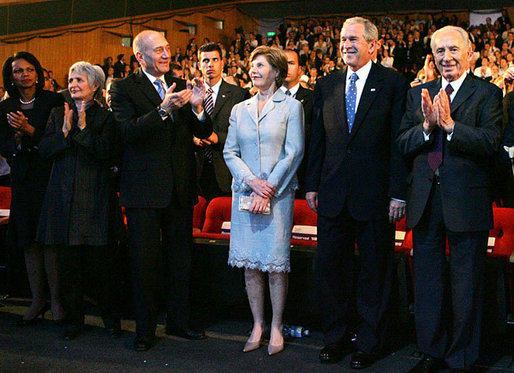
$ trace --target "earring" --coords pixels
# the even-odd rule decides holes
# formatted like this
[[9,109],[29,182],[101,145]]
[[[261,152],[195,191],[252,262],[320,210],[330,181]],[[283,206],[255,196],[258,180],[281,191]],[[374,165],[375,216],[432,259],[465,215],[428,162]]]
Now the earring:
[[38,84],[38,80],[36,80],[36,84]]

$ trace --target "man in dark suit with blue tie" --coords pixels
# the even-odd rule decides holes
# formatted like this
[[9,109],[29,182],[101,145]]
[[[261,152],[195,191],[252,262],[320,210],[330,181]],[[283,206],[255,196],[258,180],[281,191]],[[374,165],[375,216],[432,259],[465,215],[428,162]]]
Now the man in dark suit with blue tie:
[[319,80],[315,86],[312,136],[306,180],[306,198],[311,208],[318,213],[318,253],[317,268],[322,326],[326,345],[319,356],[322,363],[335,363],[354,349],[350,339],[352,328],[350,321],[354,270],[353,266],[355,242],[358,246],[360,266],[357,285],[356,306],[361,322],[356,329],[356,350],[351,359],[351,366],[356,369],[367,367],[377,360],[385,347],[393,272],[395,222],[403,217],[405,210],[407,169],[394,141],[403,116],[405,98],[408,87],[407,81],[394,71],[372,62],[372,56],[377,46],[378,32],[375,25],[363,18],[356,17],[346,20],[341,31],[341,50],[348,68]]
[[134,53],[142,68],[125,79],[112,83],[111,92],[112,110],[119,124],[124,147],[120,187],[120,202],[126,209],[136,305],[136,337],[133,345],[137,351],[149,350],[153,344],[159,307],[158,301],[164,289],[166,293],[167,308],[166,333],[192,339],[205,338],[204,332],[190,329],[189,285],[192,241],[192,222],[193,206],[197,199],[195,170],[192,137],[207,138],[212,132],[211,121],[202,108],[205,91],[203,83],[198,79],[193,87],[186,88],[185,81],[169,77],[170,46],[161,33],[147,30],[137,35],[134,40]]
[[223,158],[223,150],[228,131],[230,114],[234,105],[251,97],[248,90],[225,82],[222,78],[223,64],[220,47],[215,43],[210,43],[200,46],[198,53],[198,65],[203,75],[206,92],[204,107],[211,120],[213,128],[213,134],[207,139],[194,139],[195,144],[203,149],[196,152],[198,180],[199,178],[200,193],[208,200],[221,196],[231,196],[231,188],[232,176]]
[[[415,317],[418,346],[425,357],[409,372],[418,373],[436,372],[446,367],[445,363],[454,371],[469,371],[479,355],[483,293],[483,267],[488,241],[488,230],[493,227],[491,199],[491,167],[501,139],[502,111],[501,107],[502,93],[496,86],[467,73],[473,53],[467,32],[459,27],[447,26],[435,32],[432,37],[431,46],[436,66],[441,74],[441,78],[413,88],[409,92],[406,111],[398,139],[400,150],[412,163],[407,211],[407,225],[413,229],[415,297]],[[449,264],[445,256],[446,238],[450,249]]]

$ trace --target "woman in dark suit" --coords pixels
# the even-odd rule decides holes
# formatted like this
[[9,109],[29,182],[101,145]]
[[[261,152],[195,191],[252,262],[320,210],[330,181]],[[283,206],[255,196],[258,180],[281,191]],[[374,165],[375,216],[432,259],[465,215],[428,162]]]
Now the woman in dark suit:
[[63,318],[63,311],[59,301],[57,279],[56,254],[52,249],[43,247],[35,242],[35,238],[42,204],[51,168],[51,162],[41,158],[37,150],[52,108],[62,105],[63,97],[56,93],[43,90],[45,81],[43,71],[39,62],[31,53],[19,52],[6,60],[3,67],[3,80],[10,97],[0,103],[0,153],[7,159],[11,169],[12,200],[8,232],[10,243],[14,249],[24,250],[25,261],[32,295],[32,304],[18,325],[23,326],[30,324],[49,309],[46,299],[46,281],[49,287],[53,319],[57,320]]
[[85,285],[98,301],[105,326],[113,337],[120,332],[120,318],[114,316],[113,311],[116,307],[111,275],[113,271],[112,261],[113,245],[116,240],[117,222],[120,217],[113,177],[110,169],[113,164],[116,129],[112,113],[98,104],[94,99],[96,92],[104,86],[105,76],[101,68],[84,61],[73,64],[69,71],[68,90],[73,101],[55,109],[51,114],[46,131],[40,145],[40,154],[54,162],[42,210],[38,234],[38,239],[45,244],[57,247],[63,301],[67,314],[67,326],[64,332],[64,339],[73,339],[82,331],[84,320],[82,301]]

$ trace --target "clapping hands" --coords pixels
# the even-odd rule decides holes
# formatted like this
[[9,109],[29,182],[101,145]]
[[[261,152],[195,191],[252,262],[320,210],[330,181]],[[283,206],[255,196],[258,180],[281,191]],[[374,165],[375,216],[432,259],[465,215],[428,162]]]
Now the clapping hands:
[[442,128],[445,132],[449,134],[453,132],[454,122],[451,116],[450,102],[447,94],[442,88],[434,98],[433,103],[430,97],[428,90],[424,87],[421,92],[421,107],[424,118],[423,129],[426,134],[430,134],[436,125]]

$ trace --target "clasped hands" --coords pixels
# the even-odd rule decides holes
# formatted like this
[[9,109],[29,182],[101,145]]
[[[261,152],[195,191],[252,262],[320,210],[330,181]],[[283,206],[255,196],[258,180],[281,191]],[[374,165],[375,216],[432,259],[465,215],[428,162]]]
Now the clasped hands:
[[448,134],[452,134],[455,123],[451,117],[450,99],[446,93],[442,88],[434,98],[433,103],[430,97],[428,89],[423,88],[421,92],[421,107],[424,118],[423,131],[428,135],[432,132],[435,127],[438,126],[444,130]]
[[265,180],[256,178],[248,182],[248,186],[249,185],[253,191],[250,196],[254,197],[253,201],[250,207],[249,212],[255,214],[260,214],[264,213],[265,209],[271,198],[276,193],[276,187],[272,184]]
[[24,134],[32,135],[34,131],[34,127],[28,123],[28,118],[20,111],[13,112],[7,113],[7,120],[10,126],[15,129],[15,135],[17,140]]
[[[64,104],[64,115],[62,131],[65,138],[67,137],[72,127],[73,109],[70,109],[69,105],[66,101]],[[86,118],[86,112],[85,114],[86,102],[84,101],[76,101],[75,104],[77,106],[78,114],[78,122],[77,124],[80,130],[82,130],[87,127]]]
[[217,144],[219,140],[217,134],[214,132],[213,131],[209,137],[205,139],[201,139],[196,137],[193,137],[193,144],[199,147],[205,147],[211,145]]
[[174,110],[178,109],[185,105],[189,102],[197,114],[203,111],[202,105],[205,94],[205,87],[203,81],[198,78],[194,78],[193,83],[188,82],[186,89],[177,92],[173,92],[176,87],[176,83],[173,83],[166,91],[165,96],[160,106],[163,109],[169,114]]

